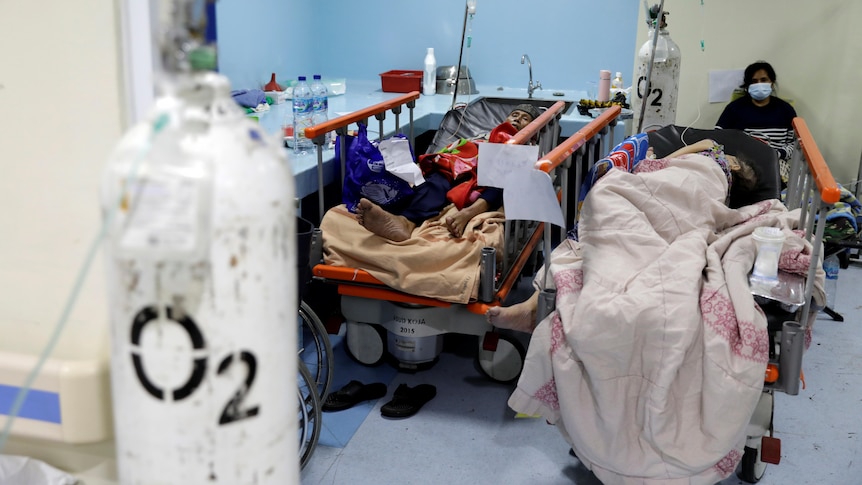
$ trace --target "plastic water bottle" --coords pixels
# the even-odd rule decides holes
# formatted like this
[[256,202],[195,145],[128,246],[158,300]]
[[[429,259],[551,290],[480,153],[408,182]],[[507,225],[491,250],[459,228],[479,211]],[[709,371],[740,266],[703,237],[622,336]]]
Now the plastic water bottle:
[[293,90],[293,103],[294,145],[295,152],[301,152],[309,150],[313,147],[311,140],[307,139],[304,132],[305,128],[313,126],[312,118],[313,98],[312,92],[306,80],[306,76],[299,76],[298,81]]
[[[320,74],[314,74],[312,82],[310,86],[313,98],[312,117],[312,124],[317,125],[328,121],[328,91],[326,87],[322,82]],[[325,146],[329,145],[331,138],[331,134],[327,133],[325,137]]]
[[840,265],[838,257],[835,253],[826,258],[823,264],[823,268],[825,273],[825,288],[827,300],[827,307],[834,310],[835,298],[837,288]]
[[616,72],[610,86],[613,93],[620,91],[624,89],[623,81],[621,72]]

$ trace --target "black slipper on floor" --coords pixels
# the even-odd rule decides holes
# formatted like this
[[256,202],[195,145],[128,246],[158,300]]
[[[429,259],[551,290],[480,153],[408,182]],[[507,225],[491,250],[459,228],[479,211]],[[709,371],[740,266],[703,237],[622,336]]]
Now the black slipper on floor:
[[382,383],[374,383],[366,385],[356,380],[352,380],[338,391],[329,394],[322,405],[322,410],[327,412],[344,410],[352,407],[356,404],[367,400],[378,399],[385,396],[387,391],[386,385]]
[[401,384],[395,391],[392,400],[381,407],[381,415],[385,417],[394,418],[405,418],[416,414],[421,408],[426,403],[436,396],[436,386],[425,384],[421,384],[411,388],[405,384]]

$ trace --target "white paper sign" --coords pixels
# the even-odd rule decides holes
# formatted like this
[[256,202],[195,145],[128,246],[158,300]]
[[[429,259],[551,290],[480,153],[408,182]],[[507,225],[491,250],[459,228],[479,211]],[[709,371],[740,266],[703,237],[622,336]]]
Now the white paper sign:
[[539,147],[532,145],[518,145],[494,143],[478,143],[478,185],[482,186],[503,188],[506,177],[510,172],[527,169],[533,170],[534,164],[538,159]]
[[533,220],[554,224],[561,227],[565,227],[562,211],[555,193],[550,176],[545,172],[532,168],[528,169],[510,172],[506,177],[503,191],[505,215],[508,220]]
[[711,103],[726,102],[730,101],[733,91],[743,83],[744,71],[740,69],[735,70],[719,70],[709,71],[709,97],[708,101]]
[[563,227],[565,225],[560,206],[556,196],[550,176],[545,172],[535,169],[535,163],[538,159],[538,146],[489,143],[480,143],[478,154],[478,185],[503,188],[504,208],[507,220],[532,220],[550,223]]

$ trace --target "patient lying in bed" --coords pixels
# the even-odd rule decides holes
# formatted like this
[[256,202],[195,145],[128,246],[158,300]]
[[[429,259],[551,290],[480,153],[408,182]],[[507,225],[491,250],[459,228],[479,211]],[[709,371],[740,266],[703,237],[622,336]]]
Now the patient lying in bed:
[[[502,189],[490,187],[477,187],[476,182],[476,167],[478,152],[475,142],[482,139],[460,140],[439,153],[424,155],[418,159],[426,182],[413,188],[415,192],[405,208],[395,213],[389,212],[368,199],[361,199],[357,209],[357,222],[373,233],[396,242],[407,240],[418,225],[431,218],[438,216],[449,203],[454,203],[458,210],[434,223],[445,226],[453,237],[461,237],[468,222],[479,214],[498,209],[502,204]],[[515,107],[504,122],[488,134],[487,142],[503,142],[538,117],[540,113],[536,107],[528,104],[522,104]]]
[[556,292],[556,308],[533,329],[534,304],[527,303],[513,316],[510,309],[488,312],[491,323],[532,332],[527,358],[517,386],[507,403],[516,412],[540,416],[556,426],[583,464],[605,483],[638,484],[681,483],[716,483],[731,474],[742,456],[746,427],[762,392],[765,368],[770,355],[766,316],[755,304],[747,279],[756,255],[752,234],[760,225],[781,228],[787,237],[779,267],[802,274],[810,265],[811,245],[794,232],[800,213],[790,212],[776,198],[735,209],[727,206],[728,188],[737,185],[729,164],[724,165],[713,146],[709,151],[665,158],[640,160],[632,172],[611,169],[592,186],[579,217],[577,239],[565,239],[551,254],[545,269]]
[[[452,303],[466,304],[477,298],[481,268],[480,261],[483,248],[495,248],[501,255],[504,249],[504,214],[498,208],[502,199],[496,202],[480,198],[470,201],[472,191],[462,190],[461,195],[467,198],[459,208],[446,195],[453,185],[441,172],[439,162],[427,171],[425,186],[434,189],[434,202],[430,203],[422,197],[412,199],[415,217],[410,218],[404,213],[392,214],[367,200],[361,200],[356,214],[350,213],[344,204],[328,210],[321,221],[324,263],[337,267],[361,268],[390,288],[406,293]],[[512,111],[507,121],[497,127],[505,133],[515,133],[540,114],[531,105],[522,105]],[[450,146],[463,153],[464,139]],[[438,161],[429,155],[420,157],[420,161]],[[454,185],[454,189],[472,187],[467,183]],[[489,141],[496,137],[492,131]]]
[[[588,176],[580,197],[582,201],[594,183],[612,167],[621,168],[637,173],[653,170],[655,165],[652,148],[645,145],[645,134],[630,137],[619,145],[604,159],[597,162],[591,173],[592,179]],[[720,166],[727,176],[728,192],[725,201],[729,200],[731,190],[750,190],[756,183],[756,175],[749,162],[724,153],[722,146],[709,139],[704,139],[673,152],[665,159],[673,159],[684,155],[698,153],[711,159]],[[538,302],[538,291],[527,300],[521,303],[507,307],[492,307],[487,311],[488,322],[498,328],[505,328],[530,333],[536,323],[536,310]],[[639,164],[644,159],[649,160],[645,165]]]

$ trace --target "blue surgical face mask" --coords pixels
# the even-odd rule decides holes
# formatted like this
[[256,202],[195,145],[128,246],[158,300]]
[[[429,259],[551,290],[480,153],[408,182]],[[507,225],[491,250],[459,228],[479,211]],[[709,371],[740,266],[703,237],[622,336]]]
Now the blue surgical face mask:
[[760,101],[765,99],[771,95],[772,89],[771,83],[756,83],[749,86],[748,91],[751,97],[756,100]]

